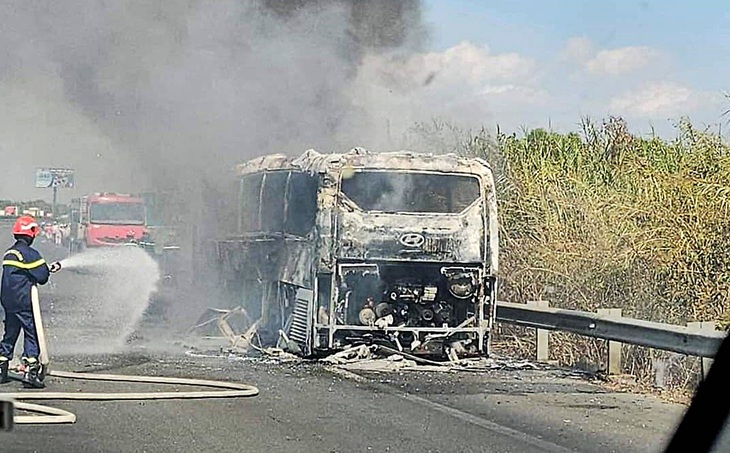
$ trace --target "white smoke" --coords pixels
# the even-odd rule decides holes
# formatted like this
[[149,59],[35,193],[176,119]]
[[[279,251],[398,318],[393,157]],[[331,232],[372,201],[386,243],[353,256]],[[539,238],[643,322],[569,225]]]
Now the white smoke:
[[[248,157],[273,152],[297,153],[311,147],[327,150],[347,149],[357,144],[376,147],[385,135],[385,126],[369,119],[379,114],[353,104],[352,87],[364,56],[399,49],[409,53],[422,34],[418,0],[400,2],[304,1],[292,3],[258,0],[199,0],[181,3],[130,0],[106,3],[83,0],[60,2],[41,0],[30,3],[3,2],[0,7],[5,27],[0,29],[0,95],[6,128],[0,138],[0,154],[4,161],[15,160],[14,171],[0,183],[0,190],[8,196],[28,198],[35,166],[76,166],[78,192],[116,190],[136,192],[162,185],[184,185],[188,180],[205,176],[213,179]],[[32,149],[32,159],[13,158],[28,155]]]
[[95,191],[139,192],[163,185],[179,187],[203,176],[214,181],[236,164],[253,156],[274,152],[297,154],[308,148],[339,152],[357,145],[378,149],[402,147],[404,132],[416,122],[437,118],[474,125],[497,120],[498,116],[545,98],[538,86],[534,62],[517,54],[495,54],[485,47],[465,42],[441,52],[423,52],[424,31],[419,0],[366,2],[339,0],[281,2],[274,0],[197,0],[181,3],[124,0],[108,3],[85,0],[4,2],[0,6],[4,26],[0,30],[0,101],[3,105],[0,155],[12,170],[0,183],[0,191],[7,197],[29,198],[35,166],[74,166],[77,170],[77,194]]
[[386,119],[391,131],[391,139],[418,122],[440,119],[468,127],[478,127],[485,124],[493,124],[528,105],[538,105],[547,99],[547,95],[540,85],[534,61],[515,53],[493,54],[487,47],[463,42],[442,52],[413,53],[408,55],[371,54],[364,60],[354,84],[353,97],[355,103],[379,114],[371,115],[370,119]]

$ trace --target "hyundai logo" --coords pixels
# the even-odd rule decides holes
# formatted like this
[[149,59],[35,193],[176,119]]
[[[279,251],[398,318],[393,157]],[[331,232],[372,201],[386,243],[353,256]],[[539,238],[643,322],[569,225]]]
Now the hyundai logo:
[[424,236],[418,233],[404,233],[399,239],[399,241],[403,246],[413,248],[419,248],[424,244],[425,240]]

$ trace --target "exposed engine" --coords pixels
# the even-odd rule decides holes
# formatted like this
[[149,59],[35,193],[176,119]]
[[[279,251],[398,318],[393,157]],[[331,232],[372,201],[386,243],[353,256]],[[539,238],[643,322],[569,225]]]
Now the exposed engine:
[[383,328],[391,326],[412,327],[455,327],[474,314],[475,307],[474,298],[478,289],[479,268],[449,267],[426,265],[398,265],[389,263],[381,265],[355,265],[343,267],[340,277],[340,299],[337,306],[336,317],[338,324],[373,326]]

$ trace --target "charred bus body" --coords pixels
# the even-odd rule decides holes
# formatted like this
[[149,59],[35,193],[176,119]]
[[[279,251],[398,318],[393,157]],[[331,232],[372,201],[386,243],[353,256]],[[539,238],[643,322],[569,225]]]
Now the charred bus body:
[[494,180],[487,162],[450,155],[428,155],[403,152],[373,154],[359,148],[344,154],[320,154],[312,150],[295,159],[280,155],[266,156],[240,165],[239,216],[235,234],[217,242],[217,257],[226,292],[254,318],[259,318],[258,329],[265,342],[282,344],[303,355],[313,355],[343,348],[350,344],[382,342],[412,354],[442,355],[452,350],[461,355],[488,353],[489,333],[495,319],[498,258],[498,226]]

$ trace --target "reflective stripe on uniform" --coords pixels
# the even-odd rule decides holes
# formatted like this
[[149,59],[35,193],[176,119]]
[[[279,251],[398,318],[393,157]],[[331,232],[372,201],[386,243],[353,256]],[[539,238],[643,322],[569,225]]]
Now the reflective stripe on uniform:
[[20,229],[23,231],[29,231],[39,227],[39,225],[35,222],[30,222],[32,223],[25,224],[20,226]]
[[19,261],[11,260],[3,260],[2,264],[5,265],[29,270],[34,269],[46,263],[45,259],[40,259],[31,263],[24,263]]
[[10,250],[7,250],[5,255],[11,254],[17,257],[19,261],[24,261],[24,258],[22,254],[17,250],[13,249],[8,249]]

